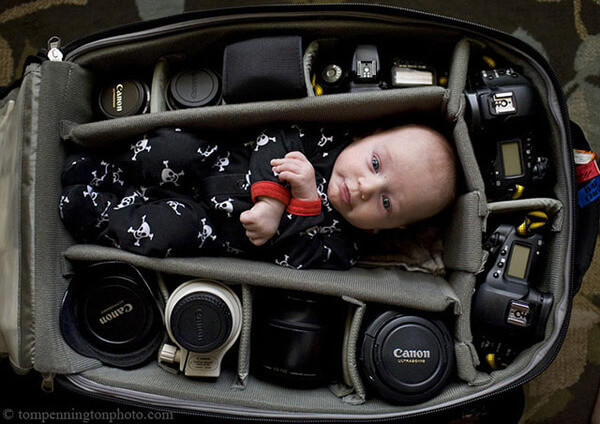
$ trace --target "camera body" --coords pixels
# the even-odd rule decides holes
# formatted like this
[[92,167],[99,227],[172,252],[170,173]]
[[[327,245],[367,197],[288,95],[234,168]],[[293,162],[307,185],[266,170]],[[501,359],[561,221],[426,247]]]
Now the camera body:
[[179,370],[189,377],[216,377],[220,376],[221,362],[223,357],[236,341],[241,331],[242,311],[241,302],[235,293],[227,286],[214,281],[198,279],[184,283],[174,290],[167,301],[165,309],[165,322],[167,333],[176,346],[166,343],[162,346],[159,356],[159,361],[165,363],[179,363]]
[[437,85],[436,71],[433,67],[423,61],[389,56],[384,49],[380,56],[378,45],[373,44],[357,44],[351,54],[344,46],[329,46],[325,47],[322,59],[315,67],[315,83],[319,88],[319,94],[373,91],[385,89]]
[[523,189],[537,185],[545,179],[549,167],[547,158],[537,154],[536,133],[539,106],[537,94],[534,88],[526,78],[510,68],[481,71],[469,90],[465,92],[467,103],[467,118],[482,170],[489,197],[495,200],[517,198],[521,196]]
[[350,91],[353,92],[357,91],[376,90],[382,89],[380,86],[382,66],[377,47],[370,44],[362,44],[357,46],[354,52],[351,64],[351,74],[353,78],[350,84]]
[[473,297],[473,323],[479,332],[494,336],[494,338],[512,340],[516,339],[529,342],[543,340],[546,323],[554,300],[552,294],[541,292],[531,286],[530,277],[539,258],[543,243],[542,234],[534,233],[522,236],[518,234],[516,227],[506,224],[501,224],[488,239],[485,247],[490,253],[490,265]]

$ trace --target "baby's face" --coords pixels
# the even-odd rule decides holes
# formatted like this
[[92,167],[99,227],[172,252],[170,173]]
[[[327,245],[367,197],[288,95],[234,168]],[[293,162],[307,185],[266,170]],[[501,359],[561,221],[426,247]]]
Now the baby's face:
[[440,148],[432,137],[433,132],[423,127],[402,127],[396,129],[373,135],[354,142],[341,152],[334,165],[327,193],[331,205],[352,225],[361,229],[385,229],[401,227],[429,217],[439,212],[442,208],[437,200],[432,201],[432,190],[439,191],[440,180],[436,179],[436,167],[431,164],[431,149]]

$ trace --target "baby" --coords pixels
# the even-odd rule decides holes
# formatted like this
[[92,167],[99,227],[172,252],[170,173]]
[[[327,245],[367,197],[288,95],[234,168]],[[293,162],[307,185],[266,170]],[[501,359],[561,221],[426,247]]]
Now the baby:
[[405,125],[353,141],[349,132],[335,128],[301,128],[295,125],[266,130],[251,142],[227,146],[222,143],[214,143],[181,130],[161,129],[137,142],[127,151],[108,158],[77,156],[68,159],[63,174],[63,194],[60,205],[61,217],[74,236],[80,240],[112,245],[136,253],[154,256],[234,255],[272,261],[280,265],[298,268],[346,269],[354,264],[358,255],[356,241],[361,230],[373,231],[403,227],[438,214],[453,201],[456,184],[456,168],[454,154],[449,142],[437,131],[423,125]]

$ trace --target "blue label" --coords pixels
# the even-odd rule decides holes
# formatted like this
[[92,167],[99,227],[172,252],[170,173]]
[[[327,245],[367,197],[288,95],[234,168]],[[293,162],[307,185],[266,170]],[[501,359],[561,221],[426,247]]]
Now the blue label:
[[578,190],[578,199],[579,207],[582,208],[588,205],[600,197],[600,176],[593,179],[585,186]]

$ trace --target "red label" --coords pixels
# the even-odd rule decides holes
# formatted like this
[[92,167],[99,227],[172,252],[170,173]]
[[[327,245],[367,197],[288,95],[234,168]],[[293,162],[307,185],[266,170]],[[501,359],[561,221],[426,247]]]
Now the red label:
[[594,160],[586,164],[576,166],[576,179],[578,184],[585,182],[599,175],[600,175],[600,171],[597,164],[595,160]]

